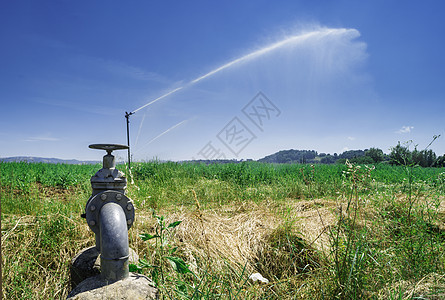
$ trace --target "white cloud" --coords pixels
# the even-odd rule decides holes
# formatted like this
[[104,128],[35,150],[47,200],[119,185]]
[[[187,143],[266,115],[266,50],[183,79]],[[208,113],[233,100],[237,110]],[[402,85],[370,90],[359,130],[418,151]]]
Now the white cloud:
[[402,126],[402,128],[395,132],[399,134],[410,133],[413,128],[414,130],[414,126]]
[[101,66],[107,71],[113,74],[137,80],[152,81],[167,84],[171,84],[172,82],[163,76],[154,72],[147,71],[141,68],[129,65],[121,62],[108,60],[104,60],[98,59],[99,66]]
[[34,102],[41,104],[48,105],[65,108],[65,109],[73,111],[77,111],[90,113],[107,116],[114,116],[122,112],[122,110],[109,106],[100,105],[94,104],[91,101],[83,103],[80,103],[81,100],[75,98],[71,99],[68,98],[64,99],[56,98],[34,97],[29,99]]
[[90,70],[90,75],[92,71],[98,75],[96,76],[105,76],[110,75],[115,76],[120,79],[125,78],[133,80],[136,80],[156,82],[162,84],[167,84],[169,85],[175,83],[170,80],[162,75],[154,72],[148,71],[140,67],[130,65],[123,62],[95,57],[87,56],[80,56],[72,58],[69,62],[70,66],[76,70],[82,69],[86,69]]
[[30,138],[23,140],[26,142],[37,142],[41,141],[46,142],[51,142],[60,141],[60,139],[59,138],[55,138],[50,136],[36,136],[32,137],[28,137]]
[[352,141],[355,140],[355,137],[349,136],[348,135],[347,139]]

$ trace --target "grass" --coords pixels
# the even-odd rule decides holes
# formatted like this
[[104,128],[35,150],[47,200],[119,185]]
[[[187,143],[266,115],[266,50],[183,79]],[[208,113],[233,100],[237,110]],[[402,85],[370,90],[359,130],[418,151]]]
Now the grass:
[[[373,169],[352,165],[277,165],[248,162],[237,164],[215,165],[166,163],[154,162],[134,164],[132,171],[134,184],[129,184],[127,194],[135,201],[137,221],[129,232],[130,244],[140,257],[139,271],[155,279],[164,299],[421,299],[442,299],[445,294],[445,206],[443,202],[445,190],[445,169],[378,165]],[[64,299],[69,291],[69,262],[79,250],[94,244],[94,236],[80,216],[91,193],[89,179],[101,166],[14,163],[0,163],[2,240],[2,291],[5,299]],[[247,278],[257,271],[269,280],[268,284],[253,283]],[[157,233],[162,232],[162,238],[149,238]],[[124,164],[119,169],[125,171]]]

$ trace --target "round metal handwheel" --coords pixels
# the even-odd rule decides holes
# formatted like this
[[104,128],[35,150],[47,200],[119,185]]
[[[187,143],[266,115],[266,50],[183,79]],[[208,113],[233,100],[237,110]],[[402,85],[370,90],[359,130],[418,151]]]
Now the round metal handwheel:
[[92,144],[88,146],[90,147],[88,148],[94,149],[98,149],[108,151],[106,152],[110,153],[115,150],[121,150],[130,148],[126,145],[120,144]]

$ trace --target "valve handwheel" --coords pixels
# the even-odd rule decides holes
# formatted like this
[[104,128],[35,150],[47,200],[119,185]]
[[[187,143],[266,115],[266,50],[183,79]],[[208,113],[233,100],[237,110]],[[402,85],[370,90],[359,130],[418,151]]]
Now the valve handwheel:
[[120,144],[92,144],[88,146],[90,147],[88,148],[94,149],[98,149],[107,151],[108,154],[111,154],[112,151],[117,150],[121,150],[128,149],[130,148],[126,145]]

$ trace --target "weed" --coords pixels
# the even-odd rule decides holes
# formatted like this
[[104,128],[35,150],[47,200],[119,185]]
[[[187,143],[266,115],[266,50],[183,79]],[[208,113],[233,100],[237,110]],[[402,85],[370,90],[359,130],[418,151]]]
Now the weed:
[[[355,165],[312,165],[288,164],[278,165],[247,162],[243,164],[209,165],[200,164],[148,162],[132,164],[134,183],[128,185],[128,194],[139,208],[136,222],[130,232],[130,246],[144,255],[138,269],[156,280],[165,299],[364,299],[411,299],[425,295],[433,299],[443,299],[445,263],[444,205],[445,179],[443,168],[425,168],[379,164],[373,169]],[[93,235],[80,215],[91,192],[89,179],[101,166],[78,166],[17,163],[0,163],[2,247],[2,289],[5,299],[64,299],[70,290],[68,263],[78,251],[94,243]],[[302,232],[319,234],[330,233],[330,256],[310,247],[306,242],[308,236],[295,232],[296,227]],[[259,271],[271,281],[264,286],[248,282],[249,274]],[[338,199],[337,220],[331,208],[334,199]],[[173,221],[182,219],[183,223],[168,222],[161,215],[169,215]],[[309,225],[305,223],[305,212],[312,216]],[[303,230],[305,225],[317,227],[315,231]],[[318,216],[325,218],[324,222],[312,222]],[[318,206],[305,204],[317,202],[321,207],[318,215]],[[141,232],[151,233],[142,235],[145,241],[138,237]],[[153,215],[150,208],[156,208],[157,214]],[[282,211],[288,212],[283,219]]]
[[372,168],[357,166],[346,161],[347,170],[344,173],[345,182],[349,183],[350,188],[347,197],[346,209],[343,212],[343,207],[340,203],[338,215],[338,222],[336,226],[330,230],[331,246],[332,255],[333,259],[332,272],[334,276],[334,283],[333,297],[337,299],[358,299],[365,296],[366,274],[368,261],[371,251],[367,242],[368,235],[366,226],[358,226],[358,219],[360,206],[359,189],[364,187],[369,179]]
[[292,224],[286,223],[273,231],[265,237],[265,245],[262,247],[257,255],[256,263],[256,267],[263,276],[276,280],[281,280],[285,278],[289,278],[296,275],[307,273],[321,267],[321,259],[319,258],[316,250],[308,246],[304,240],[299,236],[293,233]]
[[[155,234],[150,234],[146,233],[140,234],[140,238],[144,241],[156,240],[153,250],[156,254],[152,262],[150,262],[145,258],[139,260],[139,264],[130,266],[131,271],[141,271],[145,269],[149,269],[152,280],[153,279],[157,286],[163,286],[167,281],[171,281],[171,278],[167,278],[170,273],[166,271],[165,263],[168,262],[173,269],[178,275],[182,274],[193,273],[188,267],[182,258],[175,256],[175,253],[178,248],[170,244],[169,236],[172,230],[182,223],[182,221],[176,221],[166,224],[164,216],[158,216],[153,210],[153,217],[157,220],[157,225],[155,228]],[[176,278],[176,287],[178,291],[183,292],[186,287],[185,283],[181,281],[180,276]]]

